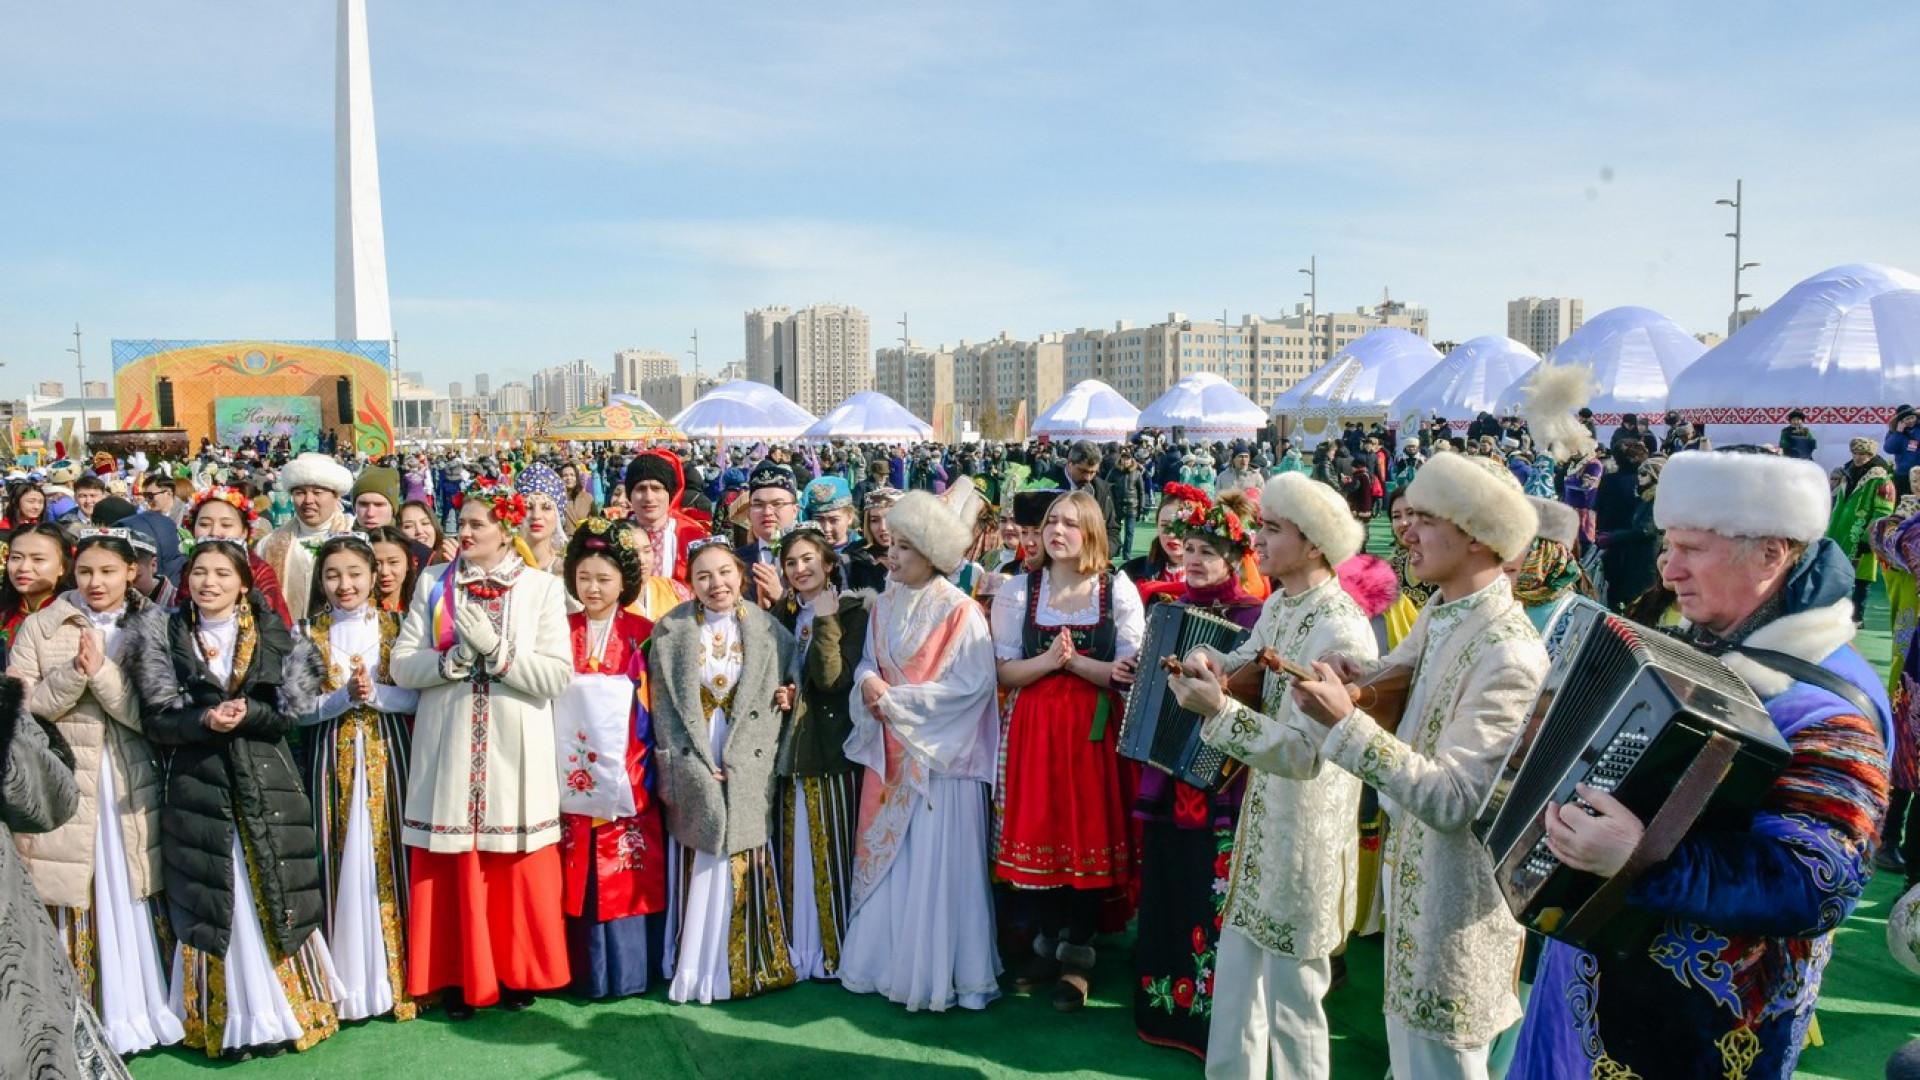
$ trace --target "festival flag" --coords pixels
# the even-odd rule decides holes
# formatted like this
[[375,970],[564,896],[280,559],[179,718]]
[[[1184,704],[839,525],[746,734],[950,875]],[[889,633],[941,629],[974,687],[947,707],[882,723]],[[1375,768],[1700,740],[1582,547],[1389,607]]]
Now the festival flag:
[[1027,402],[1023,399],[1017,403],[1013,417],[1010,441],[1017,444],[1026,442],[1028,438]]

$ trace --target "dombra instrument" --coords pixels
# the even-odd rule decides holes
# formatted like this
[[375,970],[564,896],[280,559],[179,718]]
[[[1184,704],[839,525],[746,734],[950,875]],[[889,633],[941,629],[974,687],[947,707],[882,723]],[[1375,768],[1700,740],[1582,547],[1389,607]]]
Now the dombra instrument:
[[[1473,829],[1493,857],[1498,884],[1518,922],[1544,934],[1588,950],[1625,950],[1644,946],[1658,927],[1653,917],[1625,907],[1626,896],[1640,871],[1665,859],[1691,831],[1743,826],[1788,763],[1791,753],[1752,688],[1718,659],[1583,600],[1568,602],[1550,619],[1545,636],[1552,661],[1531,715]],[[1644,837],[1624,868],[1610,879],[1570,868],[1558,861],[1546,845],[1543,815],[1548,803],[1580,805],[1574,788],[1580,783],[1611,794],[1646,824]]]
[[[1129,693],[1117,744],[1122,757],[1159,769],[1192,786],[1211,791],[1228,776],[1233,763],[1229,757],[1200,739],[1200,729],[1205,717],[1180,707],[1168,684],[1169,676],[1186,673],[1179,659],[1204,644],[1224,654],[1238,648],[1250,631],[1208,612],[1184,604],[1164,603],[1151,608],[1140,655],[1160,658],[1157,664],[1143,665]],[[1260,709],[1265,674],[1270,671],[1296,680],[1315,681],[1317,673],[1284,658],[1271,648],[1262,648],[1255,657],[1222,680],[1228,694],[1252,708]],[[1351,687],[1357,705],[1390,731],[1397,722],[1412,672],[1395,667]]]

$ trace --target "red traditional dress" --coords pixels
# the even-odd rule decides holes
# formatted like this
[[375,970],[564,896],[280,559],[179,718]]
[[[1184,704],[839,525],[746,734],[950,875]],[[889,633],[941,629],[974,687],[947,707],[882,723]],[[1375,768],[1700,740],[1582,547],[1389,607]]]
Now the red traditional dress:
[[[997,874],[1019,888],[1131,889],[1136,868],[1135,831],[1129,817],[1134,785],[1115,749],[1124,703],[1120,695],[1063,670],[1046,676],[1013,694],[1003,762],[1004,820],[995,856]],[[1094,660],[1117,661],[1136,654],[1144,632],[1144,615],[1137,592],[1124,574],[1103,574],[1096,583],[1094,604],[1078,612],[1059,612],[1050,605],[1050,575],[1045,570],[1013,581],[997,594],[992,618],[997,659],[1028,659],[1044,653],[1062,628],[1071,633],[1077,650]]]
[[[592,624],[583,611],[567,616],[578,687],[584,687],[598,678],[627,682],[628,709],[616,748],[585,724],[568,722],[581,717],[566,694],[555,707],[561,769],[567,778],[562,794],[561,839],[568,946],[574,993],[593,998],[642,994],[648,986],[647,915],[666,910],[665,846],[659,808],[653,797],[650,761],[652,742],[642,644],[653,630],[651,621],[626,611],[617,611],[609,623]],[[613,819],[566,811],[571,799],[585,798],[602,783],[593,765],[617,749],[625,764],[620,776],[631,795],[633,813]]]

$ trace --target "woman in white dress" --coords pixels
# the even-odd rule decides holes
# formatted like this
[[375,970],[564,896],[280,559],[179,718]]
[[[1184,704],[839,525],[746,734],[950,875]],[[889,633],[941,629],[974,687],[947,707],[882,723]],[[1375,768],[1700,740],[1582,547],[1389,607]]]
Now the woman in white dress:
[[654,626],[649,666],[653,674],[653,714],[658,793],[666,812],[669,849],[668,997],[676,1003],[744,998],[795,984],[797,979],[790,955],[771,828],[776,752],[794,689],[784,683],[792,668],[794,643],[787,631],[756,605],[742,603],[745,568],[728,541],[712,538],[690,545],[687,559],[694,600],[676,607]]
[[115,1051],[125,1055],[181,1041],[185,1031],[169,1005],[165,963],[155,931],[161,875],[161,781],[153,750],[147,743],[126,656],[125,620],[146,605],[132,585],[138,554],[152,554],[144,539],[124,529],[83,531],[75,549],[75,586],[26,619],[15,638],[6,673],[22,681],[28,711],[54,725],[74,752],[80,802],[77,814],[53,832],[16,836],[16,842],[80,979],[80,992],[98,1010]]
[[285,738],[299,717],[312,712],[318,687],[318,660],[305,638],[295,638],[254,589],[246,550],[235,541],[208,540],[195,547],[183,569],[187,598],[172,615],[150,606],[129,621],[144,721],[150,741],[172,749],[162,813],[164,882],[173,930],[179,940],[172,977],[173,1004],[184,1020],[186,1045],[220,1056],[308,1049],[338,1029],[333,1003],[340,989],[322,932],[323,900],[310,805]]
[[879,993],[911,1010],[981,1009],[998,996],[999,962],[988,873],[988,796],[998,749],[996,675],[991,636],[980,606],[944,576],[964,562],[971,532],[934,495],[913,491],[890,508],[889,589],[873,603],[865,655],[855,674],[848,756],[868,771],[861,789],[860,830],[855,857],[852,912],[842,952],[840,982],[855,993]]
[[411,726],[420,693],[393,685],[389,662],[402,619],[398,612],[381,609],[376,600],[376,555],[369,541],[356,533],[326,539],[318,549],[305,633],[319,653],[323,682],[317,711],[306,719],[313,753],[310,782],[322,874],[327,894],[326,934],[345,991],[337,1004],[341,1019],[359,1020],[392,1012],[399,1021],[413,1018],[417,1009],[406,991],[402,929],[406,925],[409,882],[401,832]]

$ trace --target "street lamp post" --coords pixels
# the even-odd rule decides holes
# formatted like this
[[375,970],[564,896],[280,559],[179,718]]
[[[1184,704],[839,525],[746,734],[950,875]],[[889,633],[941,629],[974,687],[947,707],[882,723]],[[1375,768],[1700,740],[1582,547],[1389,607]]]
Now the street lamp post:
[[1737,330],[1742,301],[1751,296],[1741,290],[1741,278],[1744,270],[1758,267],[1760,262],[1742,262],[1743,226],[1742,222],[1743,202],[1743,181],[1737,178],[1735,196],[1731,199],[1717,199],[1715,205],[1728,206],[1733,209],[1735,216],[1734,230],[1725,235],[1733,240],[1733,301],[1728,323],[1729,337]]
[[1310,256],[1309,267],[1301,268],[1298,272],[1308,276],[1310,284],[1309,291],[1304,294],[1309,300],[1308,321],[1310,351],[1314,352],[1314,360],[1319,361],[1317,325],[1317,256]]
[[75,346],[67,351],[72,352],[76,358],[76,372],[79,383],[76,399],[80,404],[80,426],[77,446],[84,446],[87,442],[88,419],[86,405],[86,391],[82,350],[82,334],[80,325],[76,323],[74,332]]

